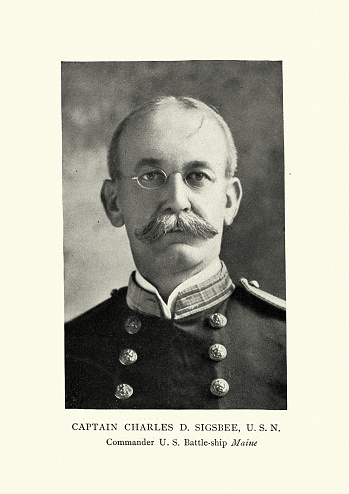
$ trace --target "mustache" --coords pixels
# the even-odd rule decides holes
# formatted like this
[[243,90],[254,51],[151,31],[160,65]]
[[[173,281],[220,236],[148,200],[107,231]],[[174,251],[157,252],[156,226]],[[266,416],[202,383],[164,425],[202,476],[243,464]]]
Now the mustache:
[[179,214],[161,213],[155,213],[152,217],[147,225],[140,229],[135,229],[135,235],[137,239],[144,243],[152,243],[160,239],[169,233],[178,231],[182,232],[206,239],[212,238],[219,233],[212,225],[202,218],[191,212],[186,213],[180,212]]

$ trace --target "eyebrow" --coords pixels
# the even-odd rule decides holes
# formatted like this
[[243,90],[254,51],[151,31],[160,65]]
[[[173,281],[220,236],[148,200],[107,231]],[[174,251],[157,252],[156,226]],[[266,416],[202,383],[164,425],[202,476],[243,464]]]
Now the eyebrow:
[[135,167],[135,172],[137,172],[141,170],[143,168],[147,166],[154,166],[160,168],[162,163],[161,160],[154,158],[142,158],[142,159],[138,161]]
[[203,168],[211,168],[210,164],[204,161],[196,160],[192,161],[191,161],[185,164],[185,168],[189,169],[190,168],[198,167]]
[[[139,172],[142,168],[151,166],[152,167],[162,168],[163,164],[162,160],[155,158],[142,158],[142,159],[138,161],[135,167],[135,172]],[[191,168],[198,167],[202,168],[211,169],[211,167],[208,162],[197,160],[193,160],[195,161],[191,161],[184,164],[184,169],[187,170]]]

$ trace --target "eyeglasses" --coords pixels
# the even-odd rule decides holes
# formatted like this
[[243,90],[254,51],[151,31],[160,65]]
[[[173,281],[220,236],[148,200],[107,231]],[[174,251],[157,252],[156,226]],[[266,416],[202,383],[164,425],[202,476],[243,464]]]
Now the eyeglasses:
[[184,182],[188,187],[195,190],[206,189],[212,186],[217,180],[213,172],[209,170],[201,171],[189,171],[183,175],[181,172],[173,172],[167,175],[162,169],[151,170],[138,176],[126,176],[120,173],[118,174],[120,178],[128,178],[132,180],[136,180],[141,187],[147,189],[157,189],[163,186],[172,174],[178,173],[181,175]]

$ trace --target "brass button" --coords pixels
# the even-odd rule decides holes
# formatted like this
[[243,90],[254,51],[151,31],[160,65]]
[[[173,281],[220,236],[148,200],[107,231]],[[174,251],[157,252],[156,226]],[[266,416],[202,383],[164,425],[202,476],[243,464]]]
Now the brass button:
[[229,389],[229,384],[223,379],[219,378],[212,381],[210,388],[211,393],[215,396],[219,397],[223,397],[224,396],[228,393]]
[[225,346],[224,346],[220,344],[214,344],[212,345],[211,345],[208,352],[211,359],[215,361],[220,361],[226,358],[227,354],[227,350],[226,350]]
[[250,281],[249,284],[254,287],[257,288],[259,288],[259,283],[257,281],[253,280],[254,281]]
[[136,361],[138,357],[136,352],[132,349],[125,349],[121,351],[119,355],[119,360],[121,364],[126,365],[130,365],[136,362]]
[[125,327],[126,331],[130,334],[134,334],[138,333],[141,328],[141,322],[137,316],[129,316],[125,322]]
[[213,313],[209,318],[209,323],[212,328],[217,329],[224,327],[227,323],[227,319],[223,314],[217,313]]
[[126,384],[119,384],[117,387],[115,394],[115,397],[118,399],[122,400],[127,399],[131,397],[133,393],[133,389],[130,385]]

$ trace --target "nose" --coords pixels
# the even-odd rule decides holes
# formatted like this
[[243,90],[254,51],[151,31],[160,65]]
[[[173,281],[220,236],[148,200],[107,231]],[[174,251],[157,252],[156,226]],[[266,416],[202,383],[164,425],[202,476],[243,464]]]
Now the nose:
[[185,183],[180,172],[174,172],[169,175],[165,184],[162,188],[163,199],[162,208],[163,211],[166,212],[178,213],[183,211],[188,212],[191,208],[191,204],[189,199],[190,189]]

